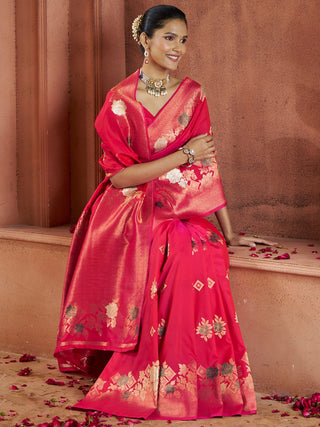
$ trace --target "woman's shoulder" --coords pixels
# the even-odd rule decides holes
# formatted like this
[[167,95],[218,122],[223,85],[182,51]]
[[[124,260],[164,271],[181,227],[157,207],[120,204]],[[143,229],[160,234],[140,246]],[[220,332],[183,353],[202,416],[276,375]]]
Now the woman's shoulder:
[[135,92],[138,80],[138,71],[136,71],[118,83],[113,87],[111,88],[107,94],[107,99],[116,95],[121,96],[127,96],[134,97]]
[[194,97],[199,97],[202,101],[204,97],[205,99],[205,93],[202,85],[198,82],[194,80],[189,77],[185,77],[181,82],[180,84],[184,87],[187,92],[192,92]]

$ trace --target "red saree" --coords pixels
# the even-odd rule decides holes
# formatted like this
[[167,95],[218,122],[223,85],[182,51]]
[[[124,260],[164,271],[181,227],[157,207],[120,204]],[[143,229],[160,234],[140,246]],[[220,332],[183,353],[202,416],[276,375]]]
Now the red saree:
[[78,370],[101,374],[87,396],[75,407],[100,410],[118,415],[155,419],[191,419],[217,416],[256,413],[253,384],[247,357],[236,315],[228,281],[229,260],[225,242],[214,226],[201,218],[226,205],[216,161],[206,164],[197,161],[192,167],[179,167],[149,183],[135,187],[115,189],[108,179],[123,168],[133,164],[153,160],[175,151],[193,136],[210,132],[210,122],[206,100],[198,83],[186,78],[160,112],[154,117],[135,99],[138,71],[110,91],[96,121],[96,128],[102,140],[103,155],[100,162],[106,174],[105,180],[100,184],[87,205],[76,227],[68,263],[56,353],[61,370]]

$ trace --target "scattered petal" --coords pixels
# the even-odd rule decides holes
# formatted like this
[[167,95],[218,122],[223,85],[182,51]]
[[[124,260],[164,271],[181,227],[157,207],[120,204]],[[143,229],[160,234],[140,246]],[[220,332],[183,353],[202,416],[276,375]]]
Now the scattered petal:
[[27,367],[27,368],[22,369],[17,375],[22,376],[26,376],[31,375],[29,374],[33,371],[31,369]]
[[277,413],[281,412],[277,409],[275,409],[271,411],[273,412],[271,413]]
[[281,418],[282,417],[290,416],[291,415],[287,412],[285,412],[281,414]]
[[240,232],[239,231],[238,235],[242,236],[246,234],[244,232]]
[[256,247],[254,246],[250,248],[249,251],[256,251]]
[[319,252],[317,250],[313,250],[312,253],[313,254],[317,254]]
[[234,254],[234,252],[232,251],[228,251],[229,254]]
[[20,357],[19,362],[24,362],[35,361],[36,359],[37,358],[33,355],[28,354],[24,354],[24,355]]
[[75,231],[76,225],[72,225],[71,227],[70,225],[69,232],[73,234]]
[[281,255],[274,258],[274,260],[289,259],[290,259],[290,255],[287,253],[285,253]]
[[46,384],[50,385],[63,386],[66,384],[62,381],[56,381],[55,379],[51,378],[47,380],[46,383]]
[[13,390],[19,390],[17,386],[13,385],[11,385],[10,389]]
[[314,247],[314,244],[308,244],[309,247]]
[[260,256],[255,253],[253,253],[249,256],[258,258]]

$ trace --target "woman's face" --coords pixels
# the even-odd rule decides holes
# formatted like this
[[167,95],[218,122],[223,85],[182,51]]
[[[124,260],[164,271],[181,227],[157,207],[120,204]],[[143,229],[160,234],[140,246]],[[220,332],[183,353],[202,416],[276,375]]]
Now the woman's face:
[[172,20],[168,20],[162,28],[155,31],[151,39],[146,38],[146,46],[144,46],[147,50],[149,54],[149,64],[159,70],[161,69],[171,71],[176,70],[182,57],[186,53],[187,29],[185,22],[179,19],[174,19]]

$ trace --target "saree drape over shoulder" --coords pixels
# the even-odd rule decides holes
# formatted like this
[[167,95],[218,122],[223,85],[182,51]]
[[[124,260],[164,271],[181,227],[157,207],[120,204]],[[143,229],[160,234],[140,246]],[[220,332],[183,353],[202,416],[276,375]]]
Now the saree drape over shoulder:
[[96,129],[102,141],[103,155],[100,160],[106,176],[89,201],[77,224],[70,252],[65,283],[57,345],[55,353],[61,370],[77,370],[101,374],[87,396],[75,407],[99,410],[123,416],[156,419],[190,419],[229,415],[256,413],[256,407],[252,378],[228,282],[229,263],[227,249],[222,236],[211,223],[201,218],[223,207],[226,203],[216,161],[194,163],[191,167],[181,166],[148,183],[134,187],[118,189],[111,186],[110,177],[130,165],[152,161],[174,152],[192,137],[211,132],[207,102],[199,84],[186,77],[159,113],[154,117],[135,99],[138,77],[137,71],[110,91],[96,121]]

